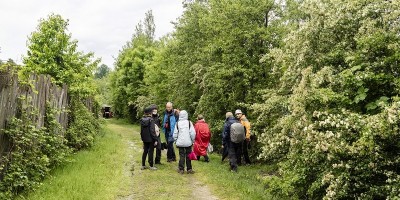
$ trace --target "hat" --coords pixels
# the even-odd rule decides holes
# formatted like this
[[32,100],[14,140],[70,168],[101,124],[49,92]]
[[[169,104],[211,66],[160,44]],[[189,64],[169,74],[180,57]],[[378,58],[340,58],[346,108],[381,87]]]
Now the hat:
[[237,114],[242,114],[242,111],[239,109],[238,108],[235,112],[235,116]]
[[144,114],[150,114],[152,112],[153,108],[149,107],[145,107],[147,108],[144,108]]
[[158,106],[156,104],[152,104],[151,106],[150,104],[150,108],[154,110],[154,109],[158,110]]

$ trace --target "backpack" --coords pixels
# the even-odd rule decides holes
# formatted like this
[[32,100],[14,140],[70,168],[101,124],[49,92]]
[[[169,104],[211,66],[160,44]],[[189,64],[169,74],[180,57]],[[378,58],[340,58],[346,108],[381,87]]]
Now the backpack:
[[244,126],[240,123],[238,122],[236,122],[232,124],[230,128],[230,137],[232,142],[235,143],[240,143],[244,141],[245,139],[245,130]]
[[[178,123],[177,121],[176,125],[178,133],[179,135],[179,128]],[[191,123],[188,119],[189,125],[189,130],[190,132],[191,124]]]

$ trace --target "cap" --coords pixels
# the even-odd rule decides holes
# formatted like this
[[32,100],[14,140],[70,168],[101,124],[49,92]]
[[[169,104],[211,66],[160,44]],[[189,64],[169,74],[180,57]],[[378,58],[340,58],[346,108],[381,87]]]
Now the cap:
[[242,111],[239,109],[238,108],[235,112],[235,116],[237,114],[242,114]]
[[158,106],[156,104],[152,104],[151,106],[150,104],[150,108],[154,110],[154,109],[158,110]]
[[144,109],[144,114],[150,114],[151,113],[153,109],[151,107],[147,107],[145,108]]

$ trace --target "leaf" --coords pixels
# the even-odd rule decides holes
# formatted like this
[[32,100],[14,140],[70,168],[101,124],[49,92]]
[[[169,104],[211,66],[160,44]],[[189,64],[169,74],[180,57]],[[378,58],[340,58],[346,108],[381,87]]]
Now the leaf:
[[354,100],[355,103],[359,103],[361,101],[365,100],[366,96],[367,98],[367,93],[369,89],[368,88],[360,87],[357,92],[357,95]]
[[376,102],[371,102],[366,105],[367,111],[375,110],[377,107],[377,106]]

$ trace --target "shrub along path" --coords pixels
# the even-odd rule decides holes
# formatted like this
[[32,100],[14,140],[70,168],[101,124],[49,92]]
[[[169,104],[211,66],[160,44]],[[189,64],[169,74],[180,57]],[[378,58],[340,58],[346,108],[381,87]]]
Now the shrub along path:
[[105,122],[102,136],[98,137],[95,145],[92,149],[80,152],[73,156],[73,162],[55,170],[50,178],[48,178],[38,190],[24,195],[19,199],[116,199],[120,200],[139,199],[262,199],[276,199],[265,192],[261,177],[271,170],[271,166],[260,165],[244,166],[240,167],[238,173],[229,172],[227,162],[221,163],[219,155],[210,155],[211,162],[193,161],[193,169],[197,172],[192,175],[176,173],[177,163],[167,163],[165,150],[162,156],[163,165],[157,165],[158,171],[140,170],[141,162],[141,143],[139,131],[139,127],[132,125],[120,120],[111,119]]

